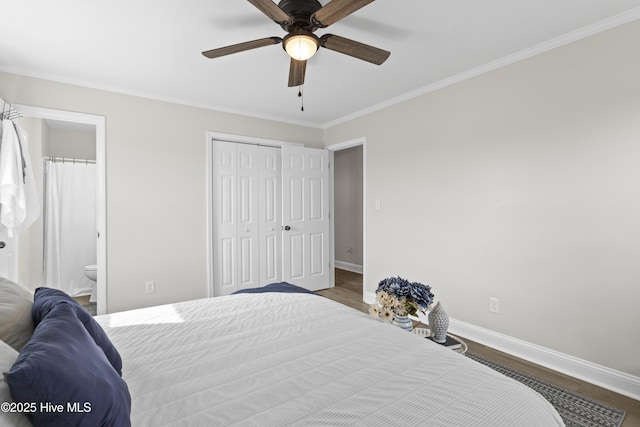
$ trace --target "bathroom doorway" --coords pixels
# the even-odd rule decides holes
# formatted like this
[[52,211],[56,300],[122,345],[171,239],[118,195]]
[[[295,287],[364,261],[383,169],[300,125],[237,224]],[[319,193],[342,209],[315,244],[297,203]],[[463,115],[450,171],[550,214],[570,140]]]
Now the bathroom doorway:
[[54,120],[44,120],[47,136],[43,141],[42,151],[44,184],[42,213],[44,222],[43,261],[43,285],[64,291],[69,295],[77,298],[90,313],[95,314],[97,310],[97,292],[95,276],[97,262],[96,185],[96,147],[95,126]]
[[[105,136],[105,118],[101,116],[21,105],[16,105],[22,115],[21,124],[29,133],[29,148],[36,177],[40,199],[41,217],[30,229],[26,238],[21,238],[19,264],[21,280],[31,287],[36,287],[42,284],[60,288],[71,295],[85,295],[88,307],[97,314],[107,313],[106,272],[106,247]],[[85,231],[80,232],[89,239],[91,247],[85,250],[91,258],[79,260],[73,255],[64,255],[60,247],[52,246],[56,233],[63,233],[60,240],[65,244],[71,239],[76,239],[79,229],[72,227],[73,233],[65,232],[63,228],[56,230],[57,226],[50,217],[53,199],[59,198],[59,193],[52,192],[52,187],[45,191],[55,180],[68,180],[71,172],[66,170],[76,168],[84,169],[85,178],[80,177],[80,182],[89,175],[95,180],[88,184],[90,202],[72,210],[79,214],[70,220],[75,224],[84,223],[87,218],[91,225],[83,225]],[[69,269],[78,270],[70,280],[68,275],[61,285],[54,284],[52,277],[60,277],[59,270]],[[63,260],[61,268],[49,269],[57,256],[71,258],[70,264]],[[54,254],[53,258],[46,256],[46,250]],[[69,195],[64,204],[69,207]],[[80,245],[73,243],[74,250]],[[95,300],[89,305],[89,298]],[[69,183],[61,182],[63,187]]]

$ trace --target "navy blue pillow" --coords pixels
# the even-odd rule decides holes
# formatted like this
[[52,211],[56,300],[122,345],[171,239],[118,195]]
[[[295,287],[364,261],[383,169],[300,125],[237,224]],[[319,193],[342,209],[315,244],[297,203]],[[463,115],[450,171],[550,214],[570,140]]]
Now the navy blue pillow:
[[73,306],[62,302],[53,307],[36,327],[32,337],[22,350],[6,378],[14,401],[24,403],[25,412],[36,427],[106,426],[127,427],[131,425],[130,420],[131,399],[126,383],[110,364],[104,353],[87,331],[77,316]]
[[278,283],[274,283],[261,287],[244,289],[233,292],[232,294],[251,293],[266,293],[270,292],[287,293],[304,293],[318,295],[314,292],[304,288],[285,282],[280,282]]
[[36,289],[34,295],[34,303],[32,307],[32,314],[34,325],[36,325],[57,305],[61,303],[67,303],[73,308],[78,318],[82,323],[89,334],[93,338],[95,342],[104,352],[114,369],[121,375],[122,371],[122,361],[119,354],[100,325],[95,320],[80,304],[64,292],[56,289],[42,287]]

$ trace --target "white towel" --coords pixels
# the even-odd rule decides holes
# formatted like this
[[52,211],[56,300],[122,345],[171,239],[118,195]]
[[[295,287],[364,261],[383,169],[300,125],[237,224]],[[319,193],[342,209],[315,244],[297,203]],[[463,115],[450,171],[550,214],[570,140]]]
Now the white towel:
[[39,197],[37,191],[32,164],[30,158],[28,142],[28,136],[25,130],[19,125],[14,122],[14,126],[16,130],[22,150],[22,155],[24,162],[25,189],[26,205],[26,215],[21,225],[21,229],[25,229],[33,224],[40,215]]
[[[2,120],[2,142],[0,146],[0,224],[5,225],[9,237],[13,237],[13,233],[23,227],[27,227],[33,223],[39,214],[37,195],[26,143],[26,134],[22,128],[16,128],[11,120]],[[23,147],[20,146],[21,138],[25,143]]]

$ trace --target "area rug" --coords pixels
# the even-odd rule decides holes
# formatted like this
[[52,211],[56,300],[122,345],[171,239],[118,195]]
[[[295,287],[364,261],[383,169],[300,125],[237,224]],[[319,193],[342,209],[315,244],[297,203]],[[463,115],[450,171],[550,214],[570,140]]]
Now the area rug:
[[617,409],[555,385],[551,384],[529,375],[482,358],[467,351],[466,356],[499,372],[528,386],[540,394],[552,404],[562,418],[567,427],[619,427],[624,419],[625,411]]

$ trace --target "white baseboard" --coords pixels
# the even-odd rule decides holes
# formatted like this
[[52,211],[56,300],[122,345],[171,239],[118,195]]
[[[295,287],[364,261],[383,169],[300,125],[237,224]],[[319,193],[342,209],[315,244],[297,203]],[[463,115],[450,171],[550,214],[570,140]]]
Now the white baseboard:
[[599,386],[640,401],[640,377],[635,376],[609,368],[540,346],[464,322],[451,319],[449,329],[452,333],[531,362]]
[[365,291],[364,294],[364,302],[368,304],[373,304],[376,300],[376,294],[375,292],[371,292]]
[[336,260],[335,263],[335,268],[337,268],[349,271],[356,273],[363,274],[363,267],[364,266],[351,263]]

